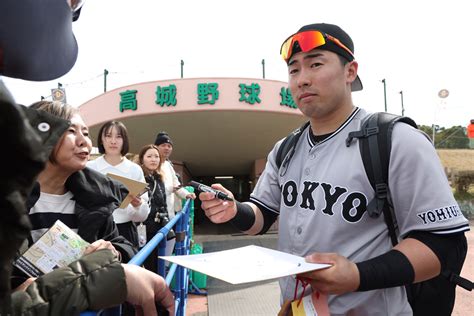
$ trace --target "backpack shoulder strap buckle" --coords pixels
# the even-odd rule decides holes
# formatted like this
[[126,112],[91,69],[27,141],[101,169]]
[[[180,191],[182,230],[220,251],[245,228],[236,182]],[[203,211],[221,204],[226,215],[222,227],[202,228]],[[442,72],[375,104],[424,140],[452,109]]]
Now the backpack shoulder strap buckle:
[[377,125],[372,127],[368,127],[360,129],[362,130],[357,131],[353,131],[349,133],[347,138],[346,139],[346,147],[349,147],[351,143],[354,138],[365,138],[379,133],[379,129]]
[[385,183],[379,183],[375,184],[375,194],[378,199],[386,199],[388,196],[388,185]]

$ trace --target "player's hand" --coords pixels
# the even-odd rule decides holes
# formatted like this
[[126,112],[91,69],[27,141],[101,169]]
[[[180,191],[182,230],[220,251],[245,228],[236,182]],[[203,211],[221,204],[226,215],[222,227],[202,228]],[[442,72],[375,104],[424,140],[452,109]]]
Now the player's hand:
[[307,262],[314,263],[322,263],[331,264],[332,266],[328,268],[305,273],[298,275],[301,277],[307,278],[313,289],[324,294],[341,294],[357,290],[360,282],[359,271],[355,263],[340,255],[335,253],[314,253],[305,258]]
[[[235,217],[237,211],[236,206],[234,202],[221,200],[216,198],[214,194],[209,192],[201,192],[199,195],[199,199],[202,201],[201,206],[202,210],[204,210],[206,216],[214,223],[223,223],[228,221]],[[225,193],[229,196],[233,198],[233,194],[225,188],[220,184],[212,184],[211,187]]]
[[35,278],[31,277],[27,279],[21,284],[12,291],[26,291],[26,289],[37,279]]
[[108,249],[112,251],[118,258],[120,258],[120,254],[114,247],[110,241],[106,241],[102,239],[101,239],[92,243],[88,246],[84,252],[83,256],[94,252],[103,249]]
[[169,315],[175,315],[175,301],[173,295],[167,286],[165,280],[160,276],[141,267],[133,265],[123,264],[123,267],[125,272],[127,288],[127,302],[128,302],[136,306],[136,315],[156,316],[157,314],[155,302],[164,307],[169,313]]
[[142,199],[139,197],[133,197],[130,203],[131,203],[133,207],[137,208],[138,207],[142,204]]

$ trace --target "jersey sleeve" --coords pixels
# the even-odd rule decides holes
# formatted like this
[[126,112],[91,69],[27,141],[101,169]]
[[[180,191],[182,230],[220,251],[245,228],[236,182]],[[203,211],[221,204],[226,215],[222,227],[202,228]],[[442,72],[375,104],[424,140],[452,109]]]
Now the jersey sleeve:
[[402,237],[415,230],[444,234],[454,233],[469,230],[468,222],[462,213],[454,197],[443,168],[435,149],[429,140],[423,132],[405,124],[395,124],[392,136],[392,145],[389,170],[389,186],[397,220]]
[[279,183],[279,179],[278,168],[276,164],[276,156],[283,139],[276,143],[274,147],[267,157],[267,161],[264,170],[259,178],[257,183],[253,191],[250,196],[250,201],[258,206],[261,210],[279,214],[281,195],[281,191]]

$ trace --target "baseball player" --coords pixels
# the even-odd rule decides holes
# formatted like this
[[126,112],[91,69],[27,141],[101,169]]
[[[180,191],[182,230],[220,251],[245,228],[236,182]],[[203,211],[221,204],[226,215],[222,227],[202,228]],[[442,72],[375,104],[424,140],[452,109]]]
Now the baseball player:
[[[279,216],[279,230],[278,247],[281,251],[305,257],[308,262],[332,264],[330,268],[303,274],[310,280],[312,290],[330,295],[328,301],[331,315],[409,315],[413,313],[403,285],[419,282],[438,276],[447,263],[448,256],[467,247],[464,232],[470,229],[454,198],[434,148],[429,141],[420,131],[405,124],[396,124],[393,133],[389,172],[389,185],[402,239],[398,246],[392,247],[384,217],[371,218],[367,212],[367,203],[375,196],[365,171],[358,145],[346,147],[345,141],[350,131],[360,131],[361,124],[369,113],[353,105],[351,93],[362,89],[362,83],[357,74],[358,64],[354,57],[354,46],[350,36],[335,24],[311,24],[303,27],[284,41],[280,52],[288,66],[289,88],[298,107],[309,120],[311,125],[304,130],[290,159],[285,159],[279,169],[276,164],[276,157],[281,141],[276,144],[268,157],[266,166],[248,202],[242,203],[216,199],[212,193],[201,193],[202,208],[213,223],[230,222],[242,231],[251,234],[264,234]],[[282,302],[293,299],[296,285],[295,276],[280,279]],[[233,195],[218,183],[212,187]],[[446,291],[454,291],[453,285]]]

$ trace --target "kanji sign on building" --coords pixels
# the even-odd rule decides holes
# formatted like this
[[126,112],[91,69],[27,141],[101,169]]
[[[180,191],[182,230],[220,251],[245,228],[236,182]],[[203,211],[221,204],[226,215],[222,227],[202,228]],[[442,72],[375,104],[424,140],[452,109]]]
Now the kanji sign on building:
[[176,97],[177,92],[176,85],[172,84],[168,85],[170,86],[160,87],[162,86],[157,86],[156,91],[156,98],[155,103],[158,104],[163,107],[164,105],[169,106],[176,106],[177,102]]
[[281,100],[280,105],[285,106],[287,106],[291,108],[295,108],[296,109],[297,107],[293,99],[290,91],[289,88],[286,88],[282,87],[280,91]]
[[197,87],[198,99],[198,104],[209,104],[213,105],[219,97],[218,84],[219,83],[198,83]]
[[120,112],[122,112],[125,110],[133,110],[133,111],[137,110],[137,103],[136,96],[137,90],[126,90],[126,91],[119,93],[121,97],[120,104]]
[[240,96],[239,101],[241,102],[245,102],[253,105],[255,102],[260,103],[261,103],[261,101],[259,97],[260,91],[260,85],[255,83],[250,84],[252,85],[241,84],[243,83],[239,84],[240,90]]

